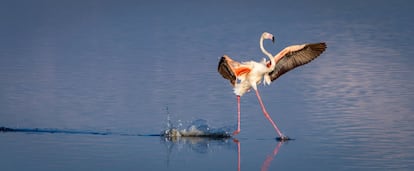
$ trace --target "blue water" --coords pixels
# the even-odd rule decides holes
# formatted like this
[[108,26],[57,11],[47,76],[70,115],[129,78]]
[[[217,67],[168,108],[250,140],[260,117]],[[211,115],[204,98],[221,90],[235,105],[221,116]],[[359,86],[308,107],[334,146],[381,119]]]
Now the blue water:
[[[84,134],[28,132],[14,132],[0,133],[0,170],[311,170],[414,170],[414,163],[414,86],[412,48],[414,30],[412,1],[394,1],[378,0],[337,2],[320,0],[234,2],[228,1],[193,2],[179,1],[172,2],[106,1],[3,1],[0,10],[0,127],[80,131]],[[268,86],[258,86],[269,113],[284,133],[296,140],[282,143],[275,140],[277,135],[262,113],[254,93],[250,92],[241,98],[241,133],[235,137],[219,139],[199,138],[167,138],[155,136],[124,136],[129,135],[158,134],[168,127],[169,119],[176,127],[185,128],[201,118],[210,129],[234,129],[236,125],[236,99],[227,80],[223,79],[217,72],[217,64],[221,56],[226,54],[238,61],[254,60],[258,61],[265,57],[260,51],[258,42],[260,34],[265,31],[275,34],[276,43],[265,42],[265,46],[273,55],[288,45],[324,41],[329,48],[315,61],[289,72]],[[116,132],[117,134],[88,134],[88,132]]]

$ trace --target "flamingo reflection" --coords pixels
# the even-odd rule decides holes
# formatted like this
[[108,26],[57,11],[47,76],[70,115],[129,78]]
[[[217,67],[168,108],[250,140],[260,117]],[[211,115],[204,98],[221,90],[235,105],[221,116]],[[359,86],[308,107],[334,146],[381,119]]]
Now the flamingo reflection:
[[240,149],[241,151],[240,146],[240,141],[237,139],[233,139],[233,143],[234,141],[237,145],[237,159],[238,163],[237,161],[238,164],[237,169],[238,167],[238,171],[240,171],[240,165],[241,167],[240,162],[241,164],[240,160],[241,162]]
[[262,165],[261,171],[267,171],[270,165],[270,164],[274,158],[275,158],[278,153],[281,146],[283,142],[284,141],[278,141],[278,142],[273,151],[271,155],[270,153],[266,158],[266,159]]
[[[210,149],[216,146],[226,146],[234,149],[235,145],[237,148],[237,170],[240,171],[241,169],[241,143],[238,139],[234,138],[219,138],[197,137],[162,137],[162,141],[167,145],[168,153],[167,165],[169,165],[169,161],[170,155],[174,146],[178,145],[182,148],[190,149],[192,151],[199,153],[208,153],[214,151]],[[267,155],[261,167],[261,171],[267,171],[269,168],[271,163],[274,159],[278,153],[282,145],[286,141],[277,141],[276,145],[271,153]]]
[[[262,165],[261,170],[262,171],[267,171],[271,163],[278,153],[280,148],[281,148],[282,144],[285,141],[278,141],[277,145],[276,145],[271,154],[268,155]],[[237,159],[238,163],[237,170],[240,171],[241,169],[241,152],[240,141],[237,139],[233,139],[233,143],[234,141],[237,145]]]

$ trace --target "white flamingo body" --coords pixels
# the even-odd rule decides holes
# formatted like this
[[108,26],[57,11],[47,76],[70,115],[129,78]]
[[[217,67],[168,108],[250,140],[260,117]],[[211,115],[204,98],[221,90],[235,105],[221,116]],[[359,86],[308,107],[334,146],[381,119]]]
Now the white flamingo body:
[[244,62],[243,65],[245,65],[252,69],[251,70],[251,71],[247,73],[242,74],[237,77],[238,81],[235,86],[234,89],[234,93],[237,95],[242,96],[252,88],[257,91],[257,85],[260,84],[260,83],[264,76],[270,72],[268,68],[265,64],[256,62],[254,61],[250,61],[248,62]]
[[242,62],[240,66],[237,66],[243,68],[247,68],[245,72],[243,72],[236,77],[236,83],[234,87],[234,93],[238,96],[242,96],[252,88],[257,91],[257,85],[260,84],[261,80],[264,79],[264,83],[268,85],[271,83],[270,78],[268,74],[274,69],[275,64],[273,56],[268,52],[264,49],[263,43],[264,39],[269,39],[273,41],[274,41],[274,37],[271,33],[264,32],[261,37],[260,40],[260,47],[263,53],[265,54],[269,57],[271,64],[272,65],[268,66],[268,62],[264,59],[260,62],[252,61]]

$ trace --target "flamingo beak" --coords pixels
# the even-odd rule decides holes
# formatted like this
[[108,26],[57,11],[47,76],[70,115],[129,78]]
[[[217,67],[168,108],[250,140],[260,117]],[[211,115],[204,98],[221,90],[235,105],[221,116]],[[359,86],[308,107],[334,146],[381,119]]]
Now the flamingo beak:
[[272,43],[276,42],[275,41],[275,39],[273,35],[272,37]]

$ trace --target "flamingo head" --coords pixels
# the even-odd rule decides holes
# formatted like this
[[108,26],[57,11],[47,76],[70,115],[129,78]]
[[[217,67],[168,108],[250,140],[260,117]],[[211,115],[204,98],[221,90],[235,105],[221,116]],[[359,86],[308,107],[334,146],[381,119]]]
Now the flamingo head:
[[264,39],[268,39],[273,41],[272,42],[273,44],[275,42],[275,38],[274,37],[271,33],[265,32],[262,34],[262,38]]

